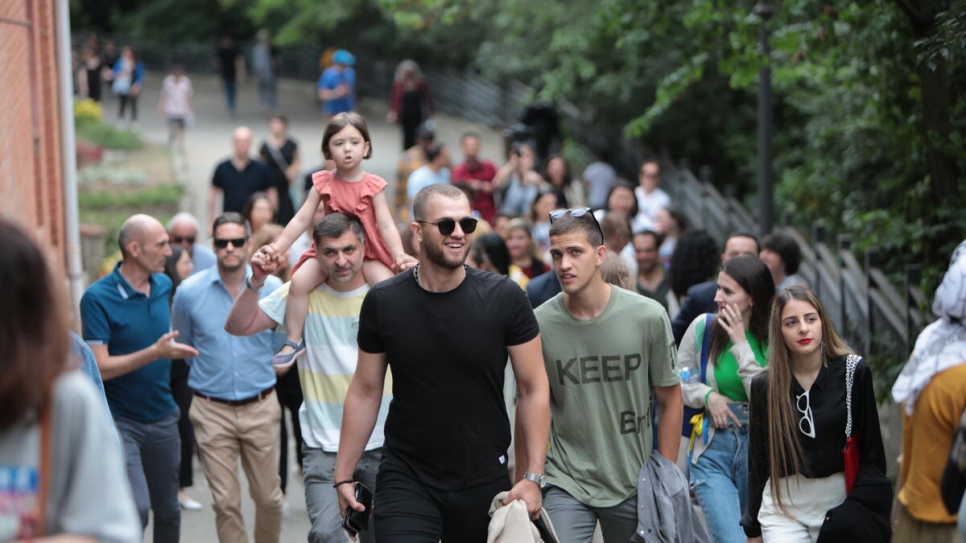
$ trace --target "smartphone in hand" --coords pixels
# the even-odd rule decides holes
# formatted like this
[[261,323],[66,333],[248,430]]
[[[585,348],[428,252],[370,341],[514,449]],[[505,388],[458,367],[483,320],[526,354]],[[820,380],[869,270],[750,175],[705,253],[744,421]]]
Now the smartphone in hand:
[[365,507],[365,511],[360,511],[347,507],[344,513],[342,526],[351,536],[355,537],[358,533],[367,529],[372,507],[372,494],[370,490],[360,482],[354,482],[355,499]]

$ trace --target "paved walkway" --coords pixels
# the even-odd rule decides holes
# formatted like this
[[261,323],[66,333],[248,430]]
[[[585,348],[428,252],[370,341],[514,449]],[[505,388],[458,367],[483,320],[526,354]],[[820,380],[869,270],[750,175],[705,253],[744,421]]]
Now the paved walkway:
[[[219,79],[214,77],[190,75],[195,91],[196,122],[188,129],[186,141],[187,169],[184,181],[188,189],[183,208],[197,216],[202,225],[210,224],[206,201],[212,173],[216,164],[231,154],[231,131],[242,124],[254,130],[253,153],[267,134],[267,122],[271,112],[259,106],[254,83],[248,82],[239,88],[237,117],[232,120],[226,112]],[[323,162],[319,147],[324,126],[324,117],[313,100],[314,90],[312,83],[285,80],[280,85],[278,112],[290,118],[290,135],[299,142],[302,155],[302,166],[306,172]],[[384,101],[362,100],[361,111],[367,120],[373,142],[373,157],[362,164],[364,168],[386,179],[394,190],[395,170],[402,143],[401,129],[385,121],[387,105]],[[182,515],[182,542],[217,542],[211,498],[204,476],[196,462],[194,486],[187,493],[203,504],[203,510],[196,512],[185,511]],[[466,131],[474,131],[482,135],[484,156],[501,164],[502,139],[498,132],[460,119],[440,115],[436,117],[438,141],[450,146],[454,162],[462,159],[458,148],[459,136]],[[281,542],[305,541],[310,525],[306,511],[303,488],[299,474],[293,471],[289,476],[286,500],[289,511],[283,522]],[[162,74],[149,73],[145,90],[140,102],[141,132],[149,143],[166,144],[168,135],[166,123],[156,114]],[[242,475],[243,513],[251,535],[255,511]],[[111,119],[116,115],[117,101],[109,101],[105,108],[104,119]],[[144,540],[149,543],[153,540],[149,526]],[[290,465],[294,465],[294,446],[290,446]]]
[[[237,118],[231,119],[225,109],[220,80],[213,76],[190,75],[195,91],[194,101],[197,118],[193,126],[188,128],[186,139],[187,157],[186,196],[184,208],[198,217],[202,224],[210,224],[206,201],[213,171],[216,165],[231,155],[231,133],[236,126],[249,126],[254,131],[253,148],[254,154],[268,133],[269,109],[259,106],[254,82],[249,81],[239,87]],[[323,163],[320,147],[325,117],[314,101],[314,85],[310,82],[283,80],[279,86],[279,112],[290,120],[290,135],[299,142],[303,170],[307,173]],[[362,164],[365,169],[382,177],[391,185],[389,190],[394,191],[395,171],[402,144],[401,128],[386,122],[387,104],[384,100],[362,99],[360,111],[366,118],[372,139],[373,156]],[[463,132],[472,131],[479,133],[483,141],[483,155],[498,164],[502,164],[503,139],[497,131],[453,117],[439,115],[435,118],[437,126],[437,141],[448,145],[455,163],[463,159],[459,149],[459,137]],[[140,103],[141,131],[147,141],[160,144],[167,143],[167,125],[156,113],[162,73],[149,73],[145,90]],[[104,119],[112,119],[116,114],[117,102],[113,101],[105,107]]]

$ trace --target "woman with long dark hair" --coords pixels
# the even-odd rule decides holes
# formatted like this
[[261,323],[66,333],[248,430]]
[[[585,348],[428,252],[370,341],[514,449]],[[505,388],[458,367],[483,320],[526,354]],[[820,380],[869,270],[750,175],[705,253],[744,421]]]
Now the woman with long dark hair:
[[[753,379],[748,470],[749,502],[741,523],[749,540],[786,543],[813,543],[827,536],[829,541],[886,542],[890,538],[887,517],[892,495],[891,484],[885,477],[885,459],[870,368],[841,340],[819,299],[805,287],[795,286],[780,291],[775,297],[768,326],[770,351],[766,370]],[[848,499],[858,501],[862,506],[837,513],[835,509]],[[854,465],[855,480],[845,473]]]
[[93,540],[118,543],[141,542],[141,531],[116,435],[92,381],[72,366],[65,305],[41,250],[16,226],[0,218],[0,280],[4,286],[0,293],[0,343],[5,351],[0,359],[0,467],[0,500],[3,504],[0,541],[53,540],[68,542]]
[[707,519],[708,531],[716,543],[743,543],[745,536],[738,524],[748,501],[747,473],[748,429],[748,400],[752,378],[760,372],[766,361],[768,320],[774,289],[767,267],[754,256],[741,256],[726,260],[717,278],[718,289],[714,299],[718,306],[718,315],[703,314],[696,318],[685,332],[678,351],[679,364],[682,369],[682,393],[685,406],[704,409],[703,417],[696,426],[689,452],[690,480]]

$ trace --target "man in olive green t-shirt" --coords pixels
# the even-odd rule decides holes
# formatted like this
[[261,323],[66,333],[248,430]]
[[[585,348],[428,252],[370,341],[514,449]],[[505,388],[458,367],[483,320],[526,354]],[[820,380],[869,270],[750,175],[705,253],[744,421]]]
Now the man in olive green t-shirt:
[[535,311],[543,339],[543,353],[551,388],[552,426],[546,468],[545,507],[563,543],[590,543],[599,520],[605,541],[629,541],[637,526],[637,475],[652,453],[651,395],[656,396],[659,409],[658,451],[674,463],[679,449],[682,403],[674,340],[666,311],[656,302],[604,282],[599,271],[606,253],[600,228],[592,214],[580,209],[553,211],[550,234],[553,268],[564,290]]

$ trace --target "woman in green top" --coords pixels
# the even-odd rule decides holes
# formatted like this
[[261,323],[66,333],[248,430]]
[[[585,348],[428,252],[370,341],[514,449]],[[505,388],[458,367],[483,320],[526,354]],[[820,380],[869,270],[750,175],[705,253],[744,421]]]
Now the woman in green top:
[[[745,543],[745,536],[739,522],[747,503],[747,455],[748,451],[747,402],[752,379],[766,364],[769,309],[775,292],[774,284],[766,265],[753,256],[740,256],[726,260],[717,279],[718,290],[714,299],[718,306],[718,316],[701,315],[692,322],[681,341],[678,353],[681,368],[697,368],[697,379],[682,379],[682,392],[685,405],[705,409],[703,424],[699,426],[700,434],[694,437],[690,459],[690,482],[706,516],[709,532],[716,543]],[[703,383],[700,378],[702,351],[707,348],[707,366]]]

